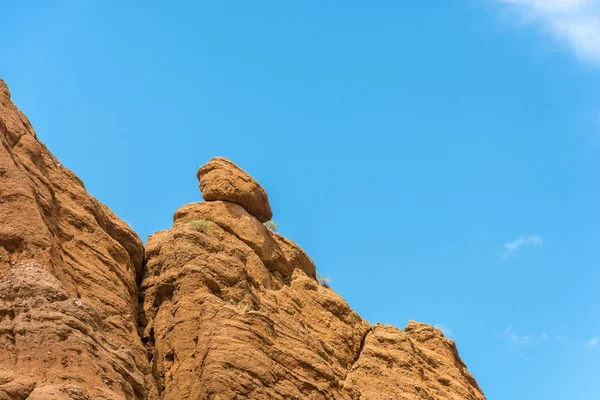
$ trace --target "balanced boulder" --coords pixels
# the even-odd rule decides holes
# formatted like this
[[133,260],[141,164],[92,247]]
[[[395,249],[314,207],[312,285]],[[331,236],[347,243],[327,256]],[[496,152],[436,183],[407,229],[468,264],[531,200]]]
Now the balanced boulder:
[[221,157],[214,157],[206,164],[199,168],[197,175],[199,182],[199,187],[205,201],[226,201],[238,204],[245,208],[247,212],[254,216],[261,222],[266,222],[272,219],[272,211],[269,203],[267,194],[260,184],[244,171],[228,159]]

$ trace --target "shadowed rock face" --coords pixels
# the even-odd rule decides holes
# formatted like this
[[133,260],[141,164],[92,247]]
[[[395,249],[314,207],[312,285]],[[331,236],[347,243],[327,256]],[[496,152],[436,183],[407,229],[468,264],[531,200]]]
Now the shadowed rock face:
[[484,400],[484,396],[459,356],[453,341],[431,326],[411,321],[405,329],[363,321],[334,291],[317,283],[315,264],[296,244],[262,225],[272,217],[267,195],[257,182],[229,160],[218,157],[199,169],[200,186],[206,201],[185,205],[175,212],[173,226],[150,237],[145,250],[135,232],[86,192],[80,180],[58,162],[39,141],[25,116],[11,102],[7,86],[0,80],[0,325],[0,400],[109,399],[436,399]]

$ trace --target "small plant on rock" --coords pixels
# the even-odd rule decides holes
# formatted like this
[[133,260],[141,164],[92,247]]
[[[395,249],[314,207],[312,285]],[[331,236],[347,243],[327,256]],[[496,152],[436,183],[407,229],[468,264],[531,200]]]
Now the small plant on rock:
[[276,232],[278,228],[278,225],[273,221],[271,220],[266,222],[265,221],[264,225],[266,228],[273,232]]
[[321,286],[328,288],[331,286],[329,286],[330,278],[328,277],[326,277],[320,274],[317,274],[317,280]]
[[189,222],[190,226],[197,231],[206,233],[208,231],[212,228],[212,222],[209,221],[205,219],[200,219]]

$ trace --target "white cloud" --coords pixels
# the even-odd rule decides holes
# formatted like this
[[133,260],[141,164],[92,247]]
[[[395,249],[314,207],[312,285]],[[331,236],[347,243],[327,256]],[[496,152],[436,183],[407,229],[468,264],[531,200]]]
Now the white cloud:
[[542,245],[543,241],[541,237],[537,235],[521,235],[519,238],[510,242],[505,242],[504,245],[505,253],[503,256],[505,259],[510,253],[514,253],[517,251],[523,246],[529,245],[533,246],[537,246]]
[[[563,335],[556,335],[543,331],[540,333],[531,333],[524,335],[519,334],[508,327],[497,335],[507,343],[506,350],[512,352],[521,358],[526,361],[536,360],[536,354],[549,346],[566,346],[570,343],[574,343],[571,339]],[[595,342],[586,342],[586,346],[589,350],[597,345],[600,349],[600,338],[597,337]],[[581,346],[581,341],[578,342]]]
[[521,353],[520,355],[519,353],[519,357],[523,359],[524,361],[528,362],[532,360],[533,359],[529,356]]
[[507,4],[515,9],[526,21],[537,25],[545,32],[571,47],[578,57],[591,62],[600,66],[600,0],[495,0]]
[[451,337],[453,333],[451,329],[441,324],[434,324],[435,328],[439,329],[446,337]]
[[587,342],[588,346],[593,347],[595,347],[599,345],[600,343],[600,338],[596,337],[593,337],[590,341]]
[[555,338],[556,341],[562,343],[564,343],[568,341],[569,340],[568,337],[567,337],[563,335],[557,335]]
[[509,341],[514,344],[523,346],[531,343],[531,336],[529,335],[519,335],[512,331],[510,327],[503,332],[503,335],[504,339]]

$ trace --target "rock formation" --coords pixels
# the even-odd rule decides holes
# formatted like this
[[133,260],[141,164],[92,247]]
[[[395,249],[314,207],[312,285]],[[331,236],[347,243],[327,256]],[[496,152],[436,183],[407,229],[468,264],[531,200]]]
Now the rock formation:
[[138,334],[138,293],[136,278],[141,273],[144,251],[142,242],[130,228],[107,208],[87,193],[82,182],[56,159],[38,139],[27,118],[11,102],[10,93],[4,81],[0,81],[0,399],[51,400],[56,399],[154,399],[157,395],[144,347]]
[[314,262],[296,244],[262,225],[272,217],[266,192],[254,179],[226,158],[214,158],[197,172],[204,201],[183,206],[175,212],[173,227],[150,236],[145,250],[135,232],[86,192],[80,180],[61,164],[41,145],[25,116],[12,104],[7,86],[0,80],[0,311],[0,399],[147,399],[151,400],[210,399],[437,399],[484,400],[484,395],[458,355],[454,342],[429,325],[410,322],[405,329],[363,321],[333,290],[318,284]]

